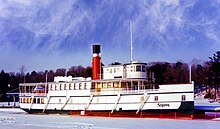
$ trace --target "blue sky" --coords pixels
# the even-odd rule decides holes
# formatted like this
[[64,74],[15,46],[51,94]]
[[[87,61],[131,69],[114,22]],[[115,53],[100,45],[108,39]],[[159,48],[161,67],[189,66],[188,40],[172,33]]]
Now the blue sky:
[[162,61],[175,62],[179,60],[186,62],[190,62],[195,58],[202,61],[208,60],[208,57],[213,55],[220,47],[220,0],[67,0],[63,1],[57,0],[0,0],[0,68],[8,72],[18,72],[21,66],[25,65],[27,71],[31,71],[35,70],[39,71],[48,69],[67,68],[78,65],[91,66],[91,44],[98,43],[102,45],[102,62],[106,65],[112,62],[117,61],[125,63],[130,61],[130,42],[129,21],[132,20],[133,24],[133,31],[134,59],[146,62]]

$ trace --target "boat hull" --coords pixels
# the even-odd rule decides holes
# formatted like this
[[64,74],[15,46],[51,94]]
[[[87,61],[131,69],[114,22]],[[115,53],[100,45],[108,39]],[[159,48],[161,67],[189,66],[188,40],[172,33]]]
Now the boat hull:
[[81,116],[93,116],[112,117],[124,117],[143,118],[163,118],[182,119],[192,119],[193,117],[193,111],[194,103],[193,101],[191,102],[182,102],[180,107],[177,109],[171,109],[153,110],[143,110],[137,113],[137,110],[120,110],[112,112],[111,110],[97,110],[93,111],[89,110],[48,110],[48,109],[43,112],[43,110],[41,109],[21,109],[31,114],[61,114]]
[[117,111],[113,113],[110,112],[112,111],[90,111],[72,110],[47,110],[43,113],[42,112],[42,110],[38,109],[32,109],[30,110],[26,109],[22,109],[25,111],[31,114],[62,114],[66,115],[77,116],[90,116],[107,117],[123,117],[140,118],[163,118],[180,119],[192,119],[193,117],[193,111],[191,110],[186,110],[182,111],[178,110],[152,110],[142,111],[137,114],[135,110],[125,111]]

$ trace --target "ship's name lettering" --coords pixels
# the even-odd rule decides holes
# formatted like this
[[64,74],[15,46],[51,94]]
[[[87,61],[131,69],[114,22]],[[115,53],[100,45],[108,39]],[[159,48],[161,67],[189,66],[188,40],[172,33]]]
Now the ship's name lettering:
[[169,107],[171,105],[167,104],[162,104],[158,103],[158,107]]

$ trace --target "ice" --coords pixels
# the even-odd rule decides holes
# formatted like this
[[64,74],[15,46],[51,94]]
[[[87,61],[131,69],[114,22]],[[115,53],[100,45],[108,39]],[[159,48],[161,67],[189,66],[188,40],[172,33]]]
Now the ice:
[[218,118],[211,120],[183,120],[167,119],[145,118],[120,118],[98,117],[90,117],[80,116],[58,115],[52,115],[28,114],[21,110],[17,108],[11,108],[3,109],[5,108],[0,108],[0,129],[56,129],[178,129],[182,128],[193,129],[219,129],[220,125],[220,118]]
[[202,97],[196,97],[194,103],[195,101],[195,107],[197,105],[210,106],[220,106],[220,103],[218,102],[210,102],[206,99],[204,99],[204,96],[200,96]]

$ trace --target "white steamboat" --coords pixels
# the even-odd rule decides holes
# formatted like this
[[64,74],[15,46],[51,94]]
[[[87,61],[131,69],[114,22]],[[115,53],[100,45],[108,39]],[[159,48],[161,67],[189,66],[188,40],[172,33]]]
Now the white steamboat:
[[[101,67],[100,45],[93,45],[93,54],[92,71],[93,73],[92,78],[74,77],[70,76],[66,77],[55,77],[54,82],[36,83],[28,83],[20,84],[20,108],[29,113],[65,113],[73,115],[83,115],[106,116],[146,117],[174,117],[183,116],[192,117],[194,106],[194,83],[185,84],[181,84],[159,85],[153,84],[148,80],[146,68],[148,64],[140,62],[132,62],[125,64],[121,64],[117,63]],[[101,77],[101,71],[103,72]]]

